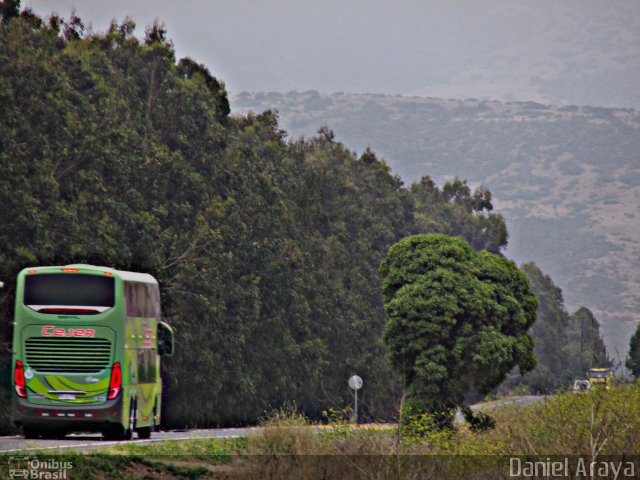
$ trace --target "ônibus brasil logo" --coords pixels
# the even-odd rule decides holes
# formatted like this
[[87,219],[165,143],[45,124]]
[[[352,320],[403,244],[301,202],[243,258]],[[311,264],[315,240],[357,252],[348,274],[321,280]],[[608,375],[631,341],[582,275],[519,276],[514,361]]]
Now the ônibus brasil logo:
[[47,325],[42,328],[41,335],[47,337],[95,337],[95,330],[86,328],[71,328],[67,329],[51,325]]
[[39,460],[37,457],[13,456],[9,458],[9,477],[12,479],[29,479],[52,480],[65,480],[69,478],[68,473],[73,467],[73,463],[68,461],[60,461],[55,459]]

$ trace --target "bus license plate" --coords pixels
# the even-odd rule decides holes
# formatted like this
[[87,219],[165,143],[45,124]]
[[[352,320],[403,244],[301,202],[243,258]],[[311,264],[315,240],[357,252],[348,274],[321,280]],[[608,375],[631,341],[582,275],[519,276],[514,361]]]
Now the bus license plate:
[[60,394],[59,397],[60,400],[74,400],[76,399],[76,395],[72,394]]

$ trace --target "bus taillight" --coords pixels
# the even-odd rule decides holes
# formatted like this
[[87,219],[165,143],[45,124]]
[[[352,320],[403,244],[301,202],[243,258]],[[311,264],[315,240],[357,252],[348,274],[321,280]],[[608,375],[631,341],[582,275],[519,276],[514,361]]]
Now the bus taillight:
[[108,395],[107,399],[111,400],[115,399],[118,395],[121,389],[122,385],[122,374],[120,365],[119,361],[113,364],[111,376]]
[[14,380],[15,390],[18,396],[22,398],[26,398],[26,387],[23,364],[20,360],[16,360],[15,368],[14,373]]

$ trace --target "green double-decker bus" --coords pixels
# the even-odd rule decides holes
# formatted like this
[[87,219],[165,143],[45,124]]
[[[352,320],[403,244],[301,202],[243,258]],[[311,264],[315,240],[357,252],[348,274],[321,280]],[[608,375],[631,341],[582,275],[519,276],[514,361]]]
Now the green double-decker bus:
[[13,395],[14,420],[26,437],[61,437],[72,431],[100,431],[106,439],[130,439],[135,431],[139,438],[149,438],[153,429],[160,424],[162,384],[160,374],[160,356],[173,354],[174,339],[172,329],[161,320],[160,295],[158,283],[151,275],[117,270],[105,267],[79,264],[78,265],[35,267],[22,270],[17,278],[12,357],[14,390]]

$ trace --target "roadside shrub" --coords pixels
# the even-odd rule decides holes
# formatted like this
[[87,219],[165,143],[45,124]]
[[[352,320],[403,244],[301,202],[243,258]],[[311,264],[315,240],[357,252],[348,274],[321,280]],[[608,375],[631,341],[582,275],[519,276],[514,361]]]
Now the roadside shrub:
[[468,407],[464,407],[461,411],[466,422],[470,425],[470,429],[473,431],[483,431],[495,428],[496,423],[494,418],[482,412],[475,413]]

